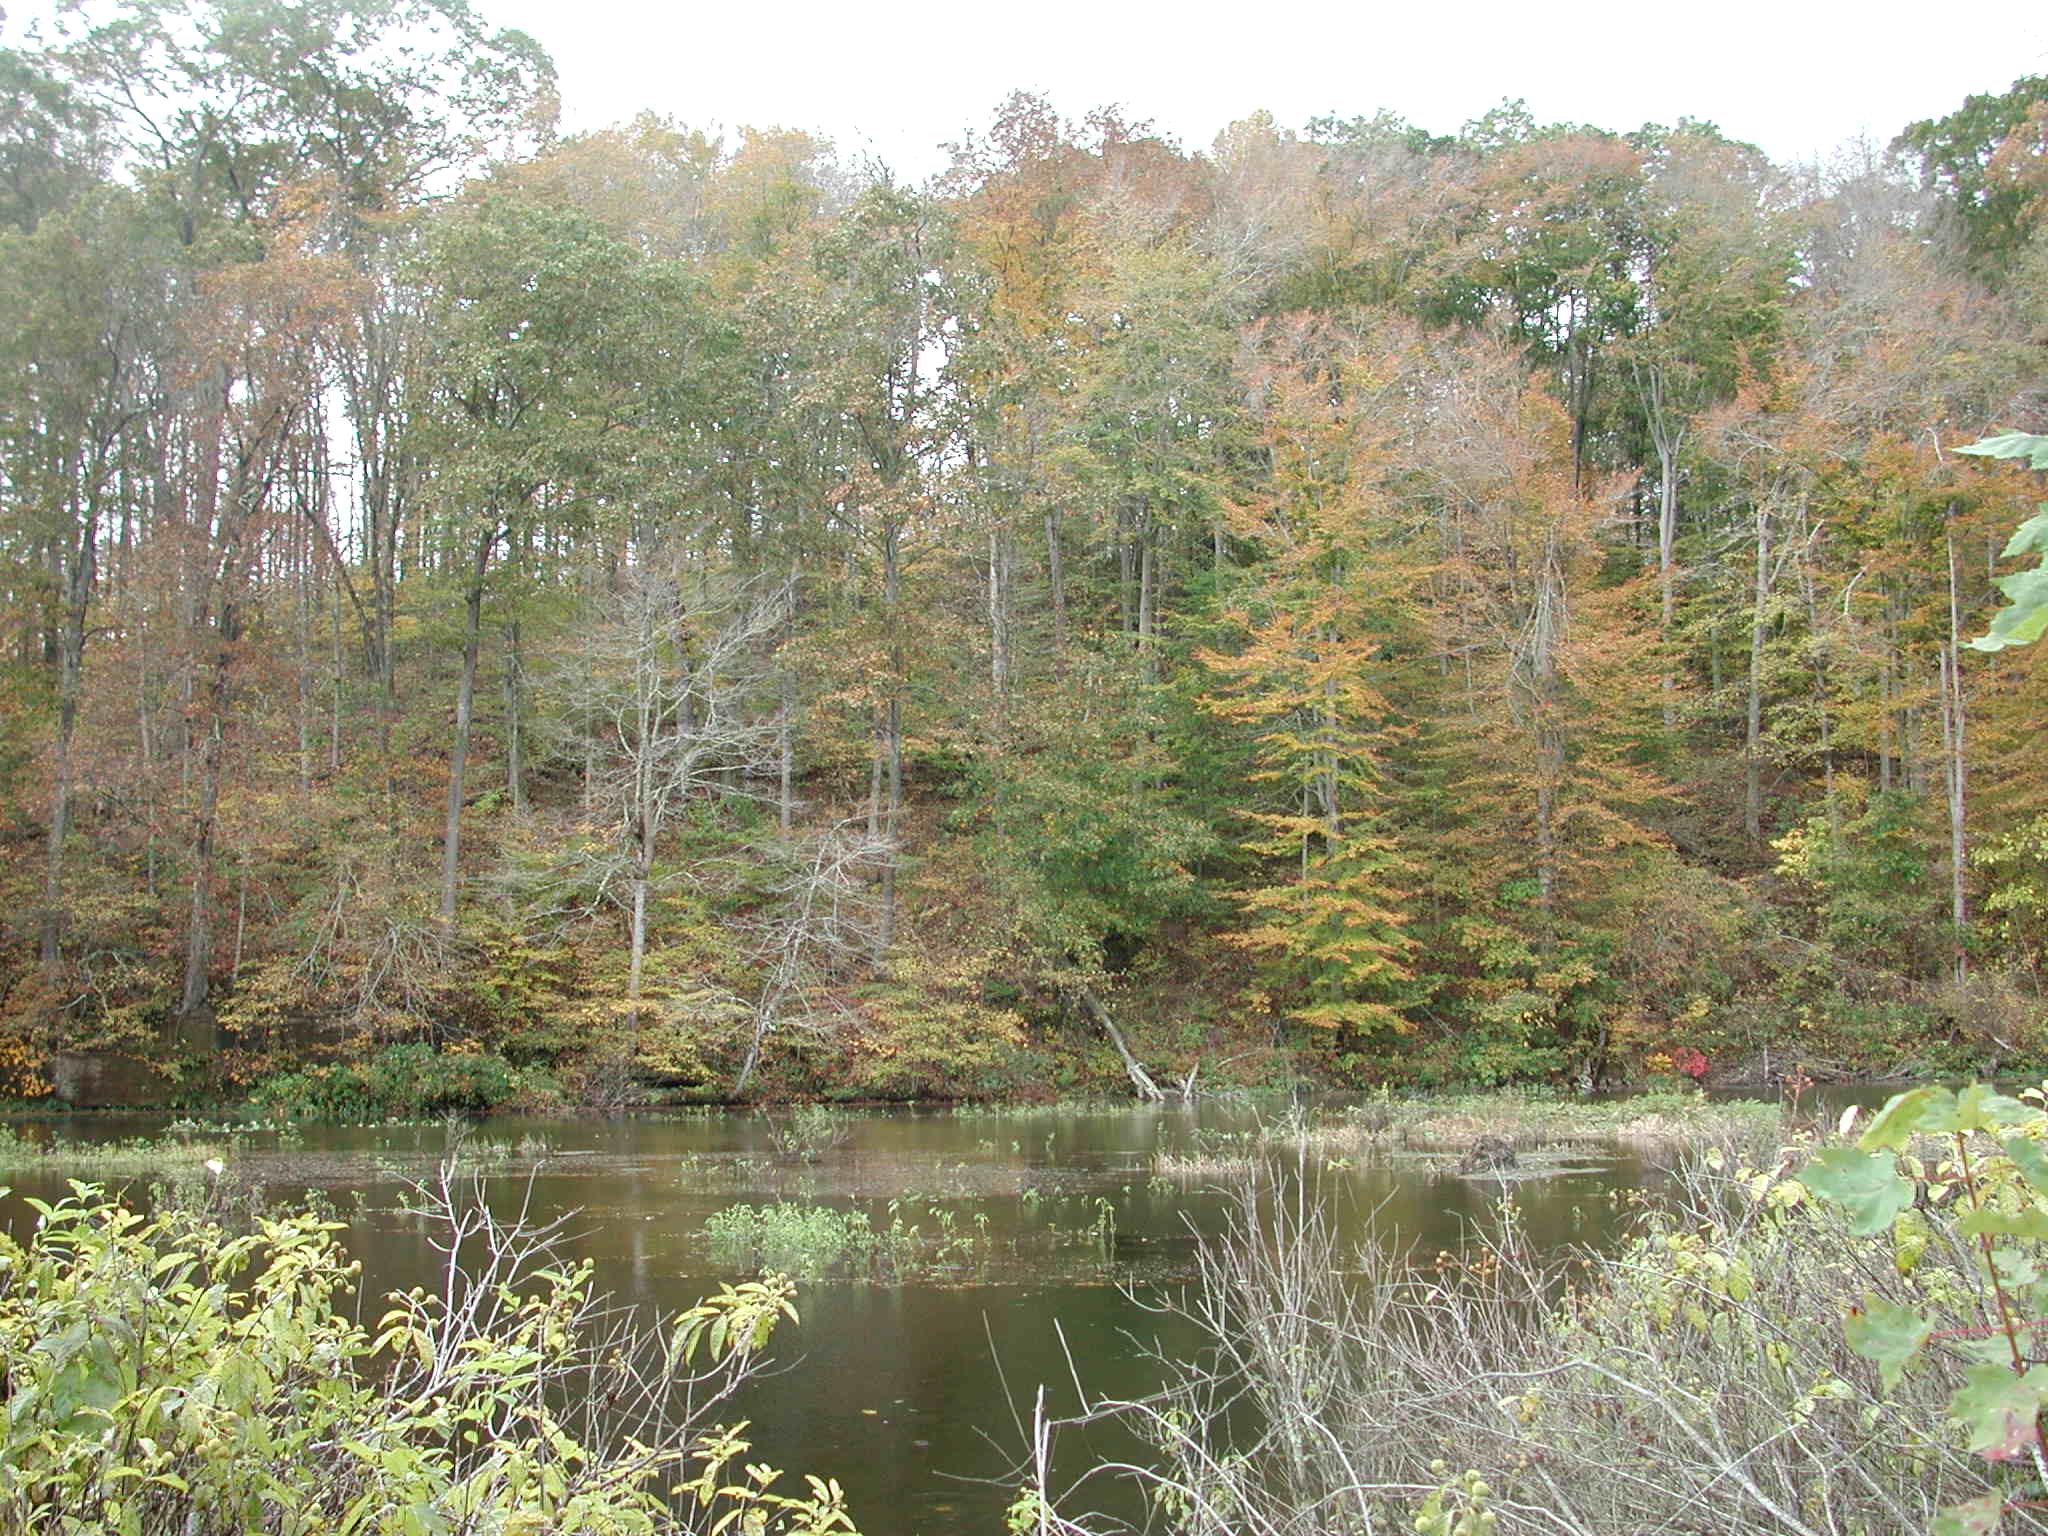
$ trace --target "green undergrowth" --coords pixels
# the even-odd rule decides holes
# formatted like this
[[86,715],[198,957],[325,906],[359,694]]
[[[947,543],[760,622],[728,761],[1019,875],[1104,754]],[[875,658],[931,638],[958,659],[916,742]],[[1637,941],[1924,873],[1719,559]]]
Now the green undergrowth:
[[254,1090],[253,1099],[258,1106],[297,1118],[356,1124],[436,1118],[451,1114],[484,1114],[517,1103],[524,1108],[557,1100],[553,1078],[539,1069],[519,1067],[493,1052],[438,1051],[422,1042],[387,1046],[366,1060],[321,1065],[267,1079]]

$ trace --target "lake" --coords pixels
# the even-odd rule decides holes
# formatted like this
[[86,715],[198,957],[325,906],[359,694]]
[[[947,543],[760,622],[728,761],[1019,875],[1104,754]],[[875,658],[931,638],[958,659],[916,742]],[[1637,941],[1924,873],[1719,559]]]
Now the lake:
[[[1461,1122],[1412,1138],[1385,1127],[1383,1107],[1333,1099],[1306,1116],[1283,1098],[1186,1106],[864,1110],[821,1120],[810,1162],[789,1158],[790,1123],[743,1112],[651,1114],[621,1120],[497,1119],[466,1133],[464,1153],[497,1213],[570,1217],[564,1251],[595,1262],[598,1288],[624,1303],[670,1312],[753,1270],[754,1252],[707,1237],[706,1220],[733,1206],[801,1202],[865,1214],[873,1231],[900,1235],[889,1256],[826,1268],[799,1288],[800,1325],[776,1334],[779,1373],[751,1384],[731,1415],[752,1421],[756,1461],[839,1479],[867,1536],[939,1536],[1001,1529],[1008,1471],[1025,1451],[1031,1407],[1043,1385],[1052,1412],[1071,1411],[1079,1389],[1096,1396],[1140,1395],[1156,1383],[1147,1355],[1195,1347],[1149,1304],[1193,1277],[1196,1238],[1223,1226],[1229,1181],[1257,1142],[1355,1238],[1408,1245],[1424,1260],[1471,1245],[1512,1195],[1526,1241],[1541,1248],[1615,1242],[1629,1218],[1625,1191],[1654,1184],[1670,1142],[1581,1131],[1528,1145],[1514,1168],[1458,1170]],[[245,1131],[224,1155],[229,1177],[281,1199],[316,1190],[347,1228],[343,1241],[364,1266],[363,1297],[427,1281],[438,1264],[427,1223],[407,1210],[410,1182],[432,1175],[454,1130],[434,1125]],[[163,1132],[164,1118],[94,1116],[33,1122],[22,1134],[88,1141]],[[0,1219],[23,1222],[22,1193],[62,1193],[61,1159],[0,1181],[15,1186]],[[1114,1456],[1124,1447],[1067,1441],[1067,1457]],[[1129,1495],[1103,1482],[1093,1497],[1130,1516]]]

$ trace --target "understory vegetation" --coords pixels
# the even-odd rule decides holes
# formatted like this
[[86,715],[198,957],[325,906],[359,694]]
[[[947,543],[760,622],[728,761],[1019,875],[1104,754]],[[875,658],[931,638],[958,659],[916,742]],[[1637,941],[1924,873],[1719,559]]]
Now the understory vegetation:
[[495,1053],[435,1050],[430,1044],[415,1043],[386,1046],[366,1059],[314,1066],[263,1079],[251,1095],[257,1105],[290,1115],[341,1122],[430,1119],[450,1115],[477,1115],[516,1104],[542,1108],[560,1103],[552,1078],[542,1071],[515,1068]]
[[316,1536],[421,1536],[430,1532],[530,1531],[655,1536],[737,1530],[769,1536],[853,1534],[837,1484],[811,1476],[795,1482],[749,1460],[743,1425],[720,1424],[718,1406],[764,1365],[771,1332],[796,1320],[790,1281],[775,1275],[729,1287],[674,1317],[652,1320],[611,1312],[594,1296],[590,1265],[562,1262],[550,1246],[559,1229],[496,1220],[475,1188],[449,1169],[419,1193],[418,1215],[433,1224],[446,1268],[429,1286],[355,1303],[356,1265],[337,1242],[338,1225],[306,1210],[236,1215],[204,1200],[143,1215],[85,1185],[60,1202],[33,1202],[35,1227],[20,1238],[0,1235],[0,1354],[7,1362],[8,1411],[0,1428],[0,1529],[12,1536]]
[[757,1098],[966,1099],[1244,1085],[1476,1086],[1921,1073],[2041,1061],[2048,872],[2032,529],[2048,286],[2042,78],[1906,126],[1886,151],[1786,167],[1700,119],[1619,128],[1542,122],[1516,101],[1441,133],[1380,113],[1285,125],[1259,114],[1187,148],[1110,108],[1070,122],[1039,96],[1013,95],[919,188],[798,131],[716,135],[652,115],[565,137],[547,50],[455,0],[323,5],[83,0],[0,47],[0,549],[0,1096],[89,1103],[265,1101],[324,1117]]
[[[1898,1098],[1854,1141],[1809,1133],[1752,1165],[1717,1147],[1682,1162],[1666,1190],[1642,1193],[1634,1236],[1613,1252],[1534,1253],[1507,1198],[1462,1255],[1424,1264],[1382,1238],[1346,1248],[1308,1183],[1248,1175],[1227,1236],[1203,1248],[1199,1286],[1161,1304],[1197,1325],[1204,1347],[1158,1363],[1169,1385],[1153,1400],[1094,1404],[1072,1420],[1038,1422],[1033,1471],[1013,1510],[1014,1529],[1075,1535],[1123,1528],[1087,1513],[1096,1480],[1136,1478],[1165,1529],[1209,1536],[1300,1536],[1406,1529],[1436,1536],[1518,1532],[1727,1531],[1812,1536],[1919,1530],[1955,1536],[2048,1529],[2040,1414],[2048,1389],[2039,1336],[2048,1227],[2048,1120],[2038,1091],[2025,1103],[1978,1089],[1924,1089]],[[1053,1478],[1060,1436],[1109,1418],[1133,1428],[1153,1460],[1095,1467],[1071,1486]]]

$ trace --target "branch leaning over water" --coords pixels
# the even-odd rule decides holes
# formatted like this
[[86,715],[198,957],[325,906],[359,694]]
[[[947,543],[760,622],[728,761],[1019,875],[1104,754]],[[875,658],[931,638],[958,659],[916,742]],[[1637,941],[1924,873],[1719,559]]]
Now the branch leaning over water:
[[1133,1054],[1109,1012],[1090,987],[1078,984],[1069,993],[1078,1000],[1089,1015],[1103,1030],[1117,1051],[1139,1099],[1149,1102],[1164,1102],[1164,1094]]

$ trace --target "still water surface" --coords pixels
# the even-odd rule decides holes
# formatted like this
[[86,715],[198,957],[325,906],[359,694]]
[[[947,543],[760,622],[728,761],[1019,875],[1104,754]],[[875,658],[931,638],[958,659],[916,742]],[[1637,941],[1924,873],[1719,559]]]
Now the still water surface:
[[[778,1162],[765,1119],[740,1113],[593,1121],[495,1119],[471,1137],[488,1154],[485,1188],[495,1210],[545,1219],[572,1212],[566,1253],[595,1261],[598,1288],[619,1301],[671,1312],[747,1272],[745,1256],[718,1252],[702,1232],[707,1216],[734,1204],[799,1199],[866,1211],[878,1230],[897,1219],[974,1236],[971,1249],[905,1280],[817,1280],[799,1290],[800,1325],[775,1337],[783,1372],[753,1384],[731,1414],[752,1421],[756,1460],[839,1479],[867,1536],[938,1536],[999,1531],[1010,1492],[1001,1482],[1027,1442],[1023,1428],[1042,1383],[1052,1412],[1075,1406],[1075,1376],[1090,1395],[1135,1396],[1155,1385],[1148,1349],[1176,1355],[1198,1342],[1145,1305],[1190,1280],[1195,1236],[1222,1227],[1227,1199],[1213,1179],[1160,1177],[1158,1153],[1231,1147],[1276,1109],[1212,1102],[1197,1107],[863,1112],[846,1117],[847,1138],[811,1164]],[[1537,1247],[1613,1242],[1627,1218],[1616,1193],[1657,1177],[1639,1152],[1598,1144],[1571,1147],[1541,1179],[1467,1178],[1429,1162],[1298,1155],[1292,1164],[1352,1239],[1397,1242],[1426,1255],[1462,1248],[1499,1218],[1499,1201],[1511,1189],[1528,1239]],[[364,1266],[363,1297],[426,1281],[437,1263],[425,1222],[405,1212],[410,1181],[430,1175],[446,1145],[443,1128],[333,1128],[249,1135],[234,1154],[235,1174],[280,1199],[319,1189],[348,1228],[343,1240]],[[156,1132],[163,1122],[98,1118],[51,1124],[58,1137],[92,1139]],[[21,1178],[0,1219],[21,1223],[20,1193],[61,1194]]]

